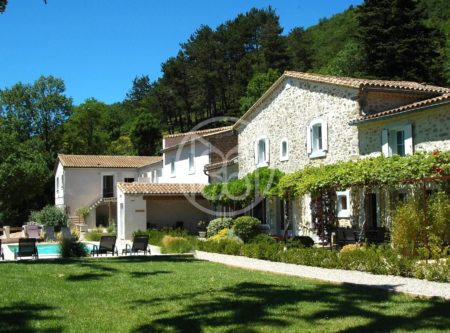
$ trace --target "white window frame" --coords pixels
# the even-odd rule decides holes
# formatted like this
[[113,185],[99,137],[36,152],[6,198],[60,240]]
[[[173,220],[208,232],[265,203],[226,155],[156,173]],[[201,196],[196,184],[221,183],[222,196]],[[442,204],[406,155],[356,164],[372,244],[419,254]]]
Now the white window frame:
[[102,198],[103,196],[103,192],[104,180],[104,176],[112,176],[113,178],[113,197],[116,197],[116,185],[117,185],[116,181],[117,177],[115,173],[107,172],[101,172],[101,186],[100,191]]
[[170,177],[172,178],[176,177],[176,162],[175,157],[172,157],[170,160]]
[[[256,167],[264,167],[269,165],[270,157],[270,152],[269,139],[265,136],[259,136],[256,141],[255,139],[254,149],[254,153],[255,163]],[[264,159],[263,161],[260,161],[260,158],[259,143],[263,141],[265,146]]]
[[[351,215],[351,207],[350,194],[350,190],[345,190],[347,191],[337,191],[336,194],[336,207],[337,217],[340,218],[349,218]],[[347,202],[347,209],[342,209],[341,204],[340,197],[345,197]]]
[[[194,152],[190,152],[188,155],[188,174],[195,174],[195,156]],[[192,165],[191,163],[192,160]]]
[[398,123],[390,125],[384,127],[381,134],[381,139],[382,153],[387,157],[389,157],[397,154],[398,150],[397,133],[403,130],[404,136],[404,151],[405,155],[412,155],[414,151],[412,129],[412,123]]
[[[307,141],[307,151],[309,158],[313,158],[326,157],[328,150],[328,130],[326,121],[321,118],[316,118],[311,120],[307,127],[307,131],[306,135]],[[314,144],[316,142],[314,129],[318,127],[320,124],[321,130],[321,140],[322,148],[320,149],[315,149]]]
[[[285,161],[289,160],[289,143],[287,138],[282,138],[281,142],[280,143],[280,161]],[[283,146],[284,142],[286,145],[286,153],[287,154],[283,155]]]
[[59,193],[59,177],[56,177],[56,193]]

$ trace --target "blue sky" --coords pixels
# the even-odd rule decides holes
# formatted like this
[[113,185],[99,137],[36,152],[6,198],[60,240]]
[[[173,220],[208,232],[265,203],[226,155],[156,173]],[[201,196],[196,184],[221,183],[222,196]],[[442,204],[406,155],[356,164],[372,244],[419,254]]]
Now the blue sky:
[[244,13],[253,7],[266,8],[270,5],[276,10],[285,34],[297,26],[306,27],[316,24],[320,18],[329,17],[344,10],[350,6],[360,4],[363,0],[304,0],[300,1],[278,0],[269,1],[263,0],[190,0],[166,0],[162,1],[146,0],[48,0],[46,6],[42,0],[9,0],[6,10],[0,17],[1,44],[0,61],[0,89],[11,86],[18,82],[31,83],[41,75],[52,75],[65,79],[67,95],[73,97],[75,104],[79,104],[89,97],[94,97],[107,103],[111,103],[123,100],[135,76],[144,74],[149,75],[152,81],[161,75],[161,64],[168,58],[175,55],[179,49],[179,44],[185,42],[198,27],[203,24],[214,28],[225,21],[232,19],[240,13]]

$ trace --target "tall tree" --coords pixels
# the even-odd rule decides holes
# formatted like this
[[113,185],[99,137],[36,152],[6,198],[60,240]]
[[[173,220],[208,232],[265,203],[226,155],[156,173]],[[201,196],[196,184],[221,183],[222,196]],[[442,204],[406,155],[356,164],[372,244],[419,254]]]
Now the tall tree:
[[150,156],[155,155],[159,155],[160,144],[162,135],[161,134],[160,124],[159,120],[155,118],[152,114],[148,113],[144,113],[139,116],[136,120],[133,128],[130,135],[131,141],[136,150],[139,155],[145,155]]
[[265,73],[256,73],[250,81],[247,87],[246,91],[246,95],[240,99],[240,106],[242,114],[246,112],[263,94],[280,76],[280,73],[276,70],[270,69]]
[[366,71],[371,76],[384,79],[392,79],[409,80],[442,84],[442,71],[443,67],[442,60],[437,50],[441,48],[442,40],[437,31],[425,26],[423,13],[418,6],[418,2],[414,0],[365,0],[358,10],[359,32],[359,37],[364,53]]
[[109,139],[109,136],[105,129],[105,122],[107,105],[92,98],[90,98],[75,108],[71,117],[64,125],[64,150],[69,153],[76,154],[101,154],[106,151]]

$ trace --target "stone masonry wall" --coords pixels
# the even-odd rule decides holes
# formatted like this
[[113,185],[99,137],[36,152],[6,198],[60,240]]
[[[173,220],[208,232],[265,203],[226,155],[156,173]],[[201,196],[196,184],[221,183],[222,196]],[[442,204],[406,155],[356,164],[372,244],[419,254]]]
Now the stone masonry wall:
[[382,150],[381,143],[381,132],[387,126],[395,125],[397,123],[411,123],[413,128],[413,139],[414,151],[421,151],[430,152],[436,149],[443,151],[450,151],[450,106],[449,104],[417,113],[406,114],[401,117],[391,118],[387,120],[375,122],[369,122],[359,126],[359,133],[360,151],[361,155],[380,155]]
[[[359,105],[357,101],[358,90],[329,84],[312,83],[293,79],[286,79],[284,83],[261,105],[246,120],[246,125],[238,128],[239,154],[239,178],[255,169],[254,154],[254,141],[261,136],[265,136],[269,139],[270,153],[269,167],[279,169],[285,172],[293,172],[302,168],[309,163],[316,165],[346,160],[359,156],[357,127],[348,125],[350,121],[356,119],[359,113]],[[310,121],[318,116],[328,123],[328,152],[326,157],[311,159],[307,155],[306,141],[307,127]],[[280,161],[280,143],[283,138],[288,138],[289,161]]]

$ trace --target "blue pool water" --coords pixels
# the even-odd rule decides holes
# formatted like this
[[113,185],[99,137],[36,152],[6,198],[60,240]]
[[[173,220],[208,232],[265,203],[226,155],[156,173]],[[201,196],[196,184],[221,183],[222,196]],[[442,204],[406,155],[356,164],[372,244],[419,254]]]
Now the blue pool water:
[[[38,255],[59,255],[60,253],[60,249],[58,244],[37,244],[38,251]],[[18,245],[8,245],[9,249],[14,253],[18,249]],[[93,245],[91,244],[84,244],[90,253],[92,249]]]

